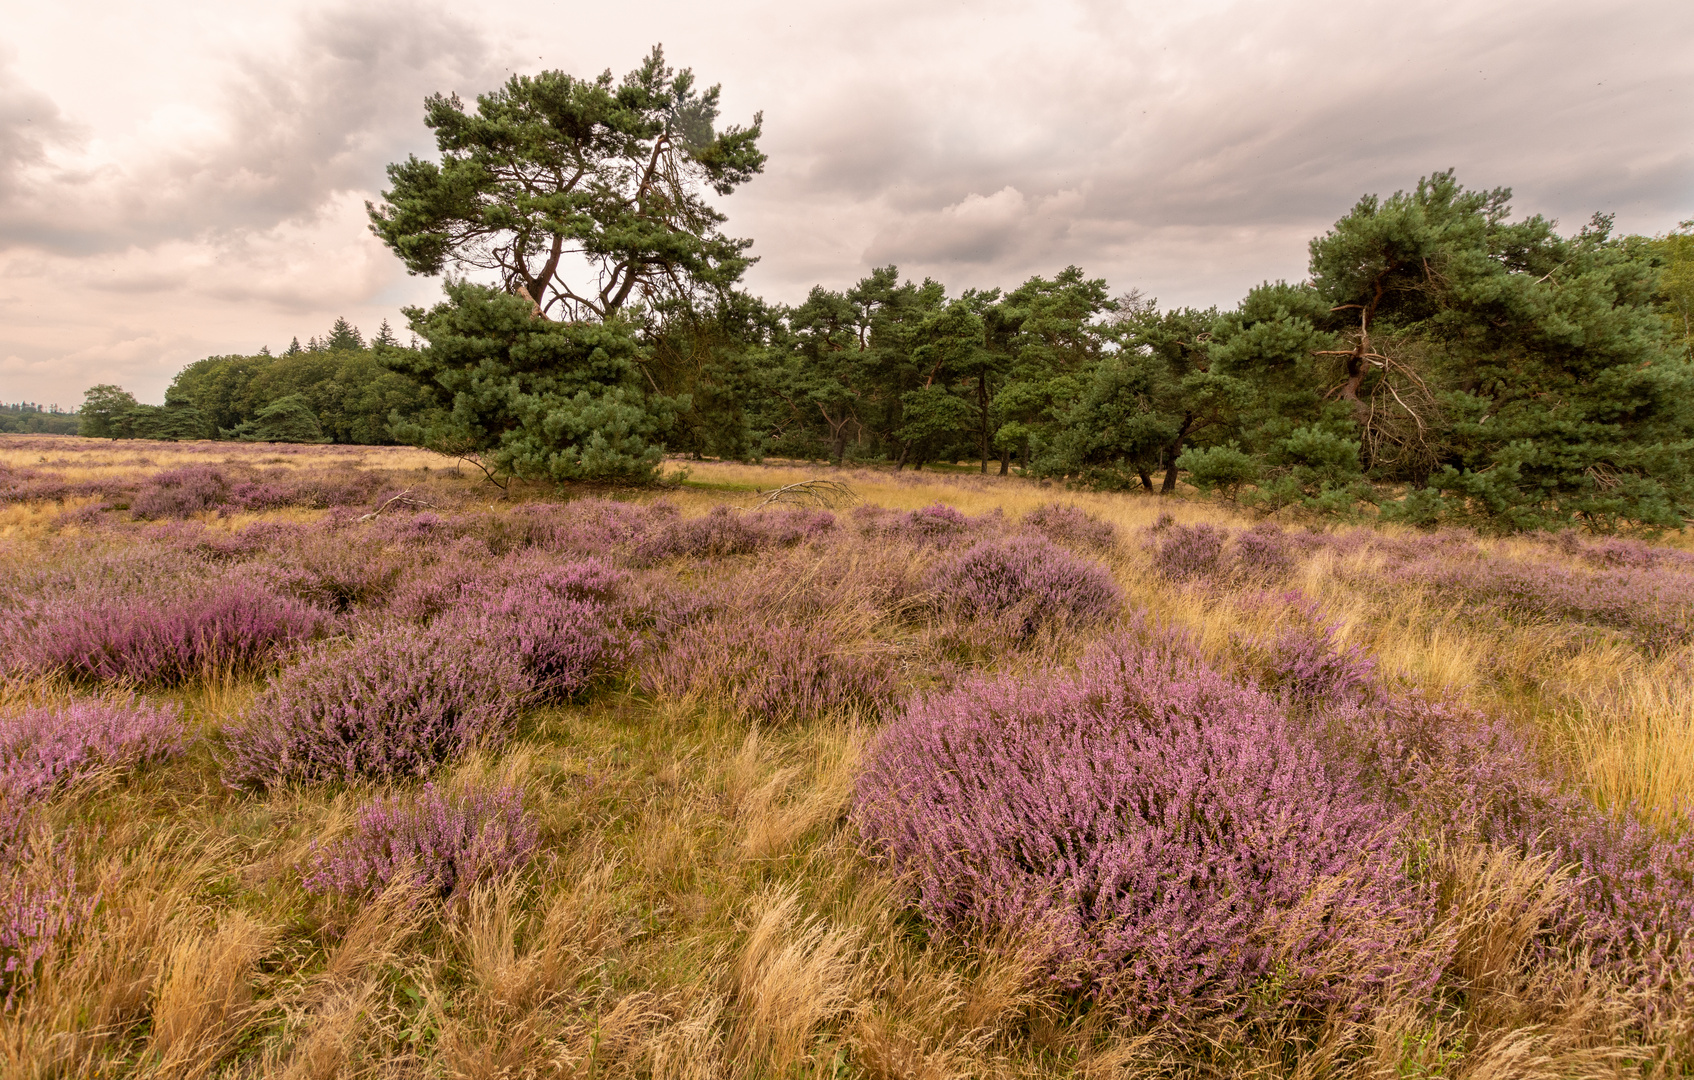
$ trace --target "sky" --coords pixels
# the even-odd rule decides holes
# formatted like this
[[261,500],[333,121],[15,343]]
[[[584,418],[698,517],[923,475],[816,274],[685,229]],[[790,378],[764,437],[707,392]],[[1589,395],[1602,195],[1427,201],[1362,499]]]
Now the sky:
[[1447,167],[1469,188],[1512,187],[1517,214],[1543,213],[1573,232],[1595,212],[1615,213],[1619,229],[1657,235],[1694,216],[1694,5],[1684,0],[1466,0],[1171,2],[883,0],[800,4],[770,0],[615,3],[376,2],[0,0],[0,400],[78,405],[87,386],[114,382],[155,403],[181,366],[208,355],[278,350],[347,318],[367,332],[440,295],[439,279],[412,277],[366,229],[365,201],[380,198],[388,163],[435,150],[421,107],[430,92],[487,93],[514,72],[626,73],[658,42],[671,63],[723,88],[723,123],[745,123],[762,110],[766,172],[720,203],[730,234],[755,240],[748,288],[774,302],[798,302],[815,283],[839,289],[887,263],[958,289],[1013,285],[1072,266],[1170,305],[1232,305],[1258,281],[1305,278],[1306,246],[1367,193],[1389,194]]

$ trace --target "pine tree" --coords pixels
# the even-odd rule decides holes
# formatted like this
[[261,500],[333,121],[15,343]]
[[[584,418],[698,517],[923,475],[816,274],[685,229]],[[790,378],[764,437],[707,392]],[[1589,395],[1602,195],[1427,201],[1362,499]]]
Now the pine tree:
[[350,324],[344,317],[338,317],[335,322],[324,344],[325,348],[330,351],[347,350],[362,350],[365,345],[358,329]]

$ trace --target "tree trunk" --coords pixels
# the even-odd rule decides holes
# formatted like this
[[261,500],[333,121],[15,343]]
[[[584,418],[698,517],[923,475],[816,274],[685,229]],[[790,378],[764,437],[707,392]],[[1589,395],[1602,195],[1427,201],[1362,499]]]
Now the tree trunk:
[[910,449],[910,444],[909,442],[902,445],[900,453],[896,463],[896,473],[900,472],[906,463]]
[[1145,468],[1137,468],[1137,474],[1145,491],[1151,493],[1154,489],[1150,474]]
[[1010,447],[1004,447],[1001,453],[999,475],[1004,476],[1009,475],[1009,470],[1012,453]]
[[1177,482],[1178,470],[1174,456],[1167,464],[1160,490],[1161,495],[1173,493]]

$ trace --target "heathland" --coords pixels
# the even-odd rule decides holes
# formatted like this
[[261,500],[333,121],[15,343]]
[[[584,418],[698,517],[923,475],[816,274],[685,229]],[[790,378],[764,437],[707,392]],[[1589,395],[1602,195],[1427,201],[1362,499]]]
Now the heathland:
[[7,437],[0,445],[4,660],[0,822],[0,1057],[9,1076],[929,1077],[1006,1076],[1681,1076],[1694,1060],[1694,838],[1694,554],[1684,537],[1478,534],[1258,515],[1200,496],[1080,491],[1023,477],[696,462],[657,488],[506,486],[421,449]]

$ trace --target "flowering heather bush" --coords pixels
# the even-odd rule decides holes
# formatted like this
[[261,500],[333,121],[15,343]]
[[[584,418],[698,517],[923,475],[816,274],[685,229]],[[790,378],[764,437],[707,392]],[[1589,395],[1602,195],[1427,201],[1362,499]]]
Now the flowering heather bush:
[[1266,686],[1281,692],[1294,702],[1303,706],[1329,705],[1359,698],[1376,687],[1376,661],[1356,645],[1342,648],[1334,638],[1339,625],[1327,621],[1317,604],[1296,591],[1266,596],[1258,603],[1291,609],[1291,624],[1280,629],[1272,641],[1258,648]]
[[705,515],[670,522],[636,543],[631,551],[635,564],[649,566],[670,558],[683,557],[702,559],[747,554],[772,548],[789,547],[824,536],[835,527],[835,517],[825,511],[799,510],[771,510],[754,513],[738,513],[726,506],[718,506]]
[[1694,575],[1667,569],[1623,569],[1598,573],[1573,570],[1551,563],[1527,563],[1496,559],[1455,564],[1448,562],[1420,562],[1403,565],[1383,583],[1389,589],[1423,587],[1470,610],[1526,622],[1573,622],[1615,630],[1630,638],[1646,652],[1656,654],[1694,640]]
[[295,504],[297,496],[288,486],[272,481],[243,480],[230,485],[225,511],[231,508],[247,511],[261,511],[275,509]]
[[98,770],[133,767],[180,754],[185,734],[176,705],[156,706],[130,699],[80,699],[64,707],[37,707],[0,720],[0,797],[14,803],[44,798]]
[[622,670],[635,655],[640,640],[624,620],[627,613],[619,608],[629,576],[597,560],[590,559],[574,564],[543,570],[501,591],[474,596],[460,618],[479,637],[516,656],[529,679],[532,690],[541,698],[567,697],[580,692],[598,680]]
[[1226,576],[1225,547],[1228,535],[1225,530],[1206,524],[1187,526],[1163,524],[1154,531],[1152,565],[1162,576],[1173,581],[1216,580]]
[[389,779],[425,775],[438,764],[474,746],[501,744],[512,732],[527,680],[517,658],[455,624],[427,628],[391,627],[344,646],[326,643],[311,648],[298,662],[274,677],[243,719],[226,733],[230,753],[224,777],[231,786],[264,787],[294,781]]
[[306,888],[317,893],[334,892],[347,896],[374,896],[401,879],[445,898],[467,890],[480,879],[508,874],[525,865],[534,854],[539,833],[535,822],[524,812],[522,791],[516,788],[469,788],[457,799],[439,792],[429,783],[415,796],[378,800],[360,810],[353,837],[313,849],[311,870],[303,877]]
[[31,663],[38,669],[64,672],[74,678],[168,685],[188,681],[217,669],[252,670],[271,661],[280,652],[315,636],[327,623],[326,614],[296,600],[276,596],[249,583],[232,580],[209,595],[188,600],[161,603],[140,599],[119,600],[84,611],[64,604],[57,615],[38,622],[24,641]]
[[378,604],[390,597],[411,560],[404,553],[391,551],[348,531],[324,529],[307,535],[302,541],[275,553],[272,560],[262,563],[251,571],[281,592],[288,593],[321,608],[337,611]]
[[67,848],[61,845],[44,853],[27,848],[9,850],[0,866],[0,989],[4,989],[4,1005],[9,1008],[34,977],[38,962],[60,941],[88,917],[99,897],[77,893],[76,873]]
[[550,551],[566,551],[587,554],[603,554],[633,546],[654,530],[678,518],[679,510],[668,502],[641,504],[598,498],[574,500],[563,507],[543,504],[521,507],[506,519],[509,527],[521,532],[523,546],[537,547]]
[[1114,551],[1118,543],[1117,529],[1109,523],[1097,519],[1075,506],[1052,503],[1038,508],[1024,517],[1022,525],[1039,533],[1055,543],[1106,553]]
[[857,526],[867,536],[906,544],[935,546],[945,548],[968,539],[973,533],[982,531],[984,524],[999,524],[996,516],[973,520],[955,509],[942,503],[936,503],[916,510],[904,513],[870,505],[858,507],[853,514]]
[[1295,545],[1289,536],[1276,526],[1266,522],[1245,531],[1235,537],[1234,544],[1235,577],[1245,580],[1270,585],[1281,583],[1293,573],[1297,563]]
[[135,516],[146,519],[169,518],[184,518],[222,506],[229,501],[230,487],[227,477],[215,467],[204,465],[191,465],[159,472],[131,499],[130,509]]
[[1346,770],[1327,762],[1271,697],[1221,677],[1180,641],[1117,637],[1094,645],[1073,676],[1055,672],[1035,682],[989,677],[913,703],[870,749],[858,783],[853,814],[870,848],[914,884],[918,909],[942,925],[1008,932],[1044,951],[1053,978],[1100,995],[1134,1016],[1171,1018],[1242,1010],[1255,990],[1274,983],[1285,1005],[1316,1008],[1351,1000],[1386,981],[1428,984],[1439,965],[1411,946],[1426,917],[1418,891],[1403,875],[1396,820]]
[[668,649],[644,659],[640,683],[647,692],[677,696],[702,695],[737,714],[772,721],[803,720],[834,711],[853,709],[878,710],[893,698],[894,684],[892,665],[886,652],[843,647],[822,624],[801,625],[784,618],[742,609],[682,627],[672,635]]
[[1083,625],[1107,622],[1122,609],[1122,594],[1108,571],[1100,564],[1079,557],[1036,534],[980,541],[966,549],[940,558],[930,570],[928,584],[938,611],[964,620],[1012,618],[1026,635],[1042,624],[1058,620]]

